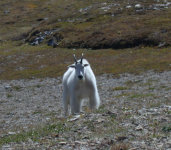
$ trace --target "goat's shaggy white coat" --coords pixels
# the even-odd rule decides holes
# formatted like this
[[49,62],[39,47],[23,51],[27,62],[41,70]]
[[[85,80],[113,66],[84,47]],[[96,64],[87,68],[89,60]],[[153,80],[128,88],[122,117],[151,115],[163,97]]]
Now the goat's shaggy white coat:
[[[70,66],[69,66],[68,70],[64,73],[63,80],[63,89],[64,87],[63,96],[63,102],[65,114],[66,116],[68,113],[68,106],[70,105],[72,114],[79,113],[80,113],[83,99],[88,99],[89,101],[89,106],[91,109],[98,108],[100,104],[100,100],[98,91],[96,83],[96,79],[94,74],[90,66],[90,65],[86,59],[82,59],[82,64],[80,64],[81,60],[81,59],[77,61],[78,63],[79,64],[74,64]],[[81,80],[77,77],[81,74],[83,78]]]

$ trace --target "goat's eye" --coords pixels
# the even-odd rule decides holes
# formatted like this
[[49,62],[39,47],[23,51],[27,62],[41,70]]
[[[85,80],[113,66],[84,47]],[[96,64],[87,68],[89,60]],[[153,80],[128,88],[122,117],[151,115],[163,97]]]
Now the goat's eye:
[[84,68],[85,67],[89,66],[89,64],[84,64]]

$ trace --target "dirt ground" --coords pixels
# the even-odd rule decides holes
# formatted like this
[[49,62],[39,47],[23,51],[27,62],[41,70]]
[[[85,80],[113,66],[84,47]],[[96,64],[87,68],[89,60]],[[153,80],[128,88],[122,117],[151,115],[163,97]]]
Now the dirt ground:
[[171,71],[156,73],[152,71],[149,71],[140,75],[122,74],[118,77],[111,75],[102,75],[97,77],[98,88],[101,100],[101,105],[99,110],[90,113],[85,104],[83,114],[76,116],[71,116],[68,118],[64,118],[61,100],[62,98],[62,90],[61,77],[57,78],[33,79],[29,79],[5,81],[0,80],[0,139],[2,140],[6,137],[15,135],[35,129],[62,119],[65,120],[63,126],[68,127],[68,130],[60,132],[54,137],[54,132],[44,136],[40,137],[38,141],[34,141],[31,137],[24,141],[5,143],[1,144],[3,150],[12,149],[98,149],[116,149],[120,146],[122,146],[126,149],[146,149],[171,150],[171,139],[170,135],[171,127]]

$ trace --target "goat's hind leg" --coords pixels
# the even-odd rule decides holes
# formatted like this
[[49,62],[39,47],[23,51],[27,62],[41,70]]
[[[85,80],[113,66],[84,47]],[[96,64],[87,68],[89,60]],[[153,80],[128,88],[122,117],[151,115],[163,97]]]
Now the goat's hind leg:
[[74,95],[71,99],[71,105],[70,103],[71,107],[71,112],[73,115],[76,114],[80,113],[81,108],[81,104],[80,100],[75,98],[75,97]]

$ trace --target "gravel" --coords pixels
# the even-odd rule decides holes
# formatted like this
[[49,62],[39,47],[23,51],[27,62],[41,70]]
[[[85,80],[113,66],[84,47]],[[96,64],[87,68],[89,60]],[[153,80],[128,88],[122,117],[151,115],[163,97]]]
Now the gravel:
[[[125,74],[121,74],[119,77],[114,75],[109,74],[102,75],[97,77],[97,81],[101,100],[101,107],[98,112],[90,113],[83,113],[82,117],[77,116],[76,119],[72,118],[66,122],[74,122],[77,124],[76,129],[80,125],[81,135],[84,134],[84,137],[78,138],[77,131],[67,133],[64,137],[68,136],[68,141],[61,141],[50,146],[36,142],[29,139],[25,142],[13,143],[2,145],[2,150],[11,149],[70,149],[99,149],[110,148],[117,143],[129,144],[129,148],[136,149],[171,149],[171,135],[170,137],[171,121],[171,71],[166,71],[161,73],[157,73],[152,71],[147,72],[139,75]],[[23,131],[28,131],[37,126],[44,125],[51,122],[55,118],[63,118],[63,111],[61,102],[62,96],[62,77],[57,78],[33,79],[27,79],[7,81],[0,81],[0,138],[10,135],[14,135]],[[88,135],[93,133],[84,123],[87,120],[92,121],[94,126],[96,127],[106,128],[106,122],[111,116],[115,116],[115,120],[118,128],[122,128],[124,131],[101,136],[98,138],[88,138]],[[74,139],[68,134],[76,134]],[[55,137],[52,142],[55,142]]]

